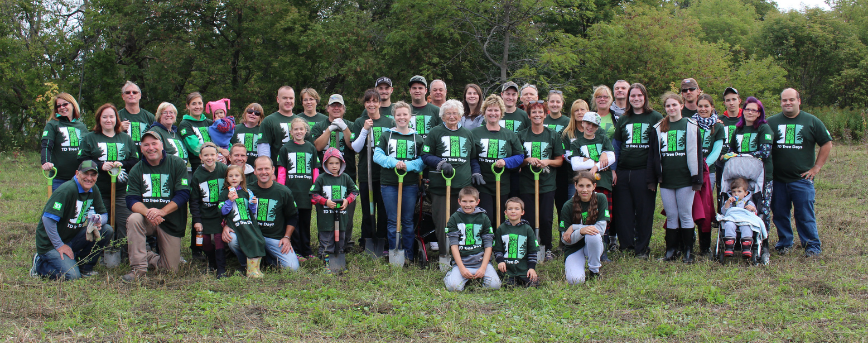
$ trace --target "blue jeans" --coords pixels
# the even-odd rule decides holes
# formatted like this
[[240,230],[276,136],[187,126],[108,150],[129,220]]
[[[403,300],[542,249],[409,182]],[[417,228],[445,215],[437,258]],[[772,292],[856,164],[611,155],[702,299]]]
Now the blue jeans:
[[[36,273],[41,276],[46,276],[52,279],[56,279],[60,278],[68,280],[73,280],[81,278],[81,274],[92,271],[94,266],[97,262],[102,249],[112,240],[113,230],[108,224],[104,224],[100,230],[101,239],[97,242],[91,242],[86,239],[86,229],[82,229],[69,241],[64,243],[70,247],[74,255],[72,259],[65,255],[62,256],[56,249],[52,249],[44,254],[38,255],[37,260]],[[91,253],[96,245],[98,252]]]
[[[414,256],[414,251],[413,247],[415,237],[413,221],[418,192],[418,185],[414,184],[403,184],[401,223],[402,229],[402,244],[406,259],[412,260]],[[387,237],[390,250],[395,249],[396,245],[397,217],[398,186],[381,185],[381,192],[387,215]]]
[[56,178],[54,179],[52,179],[52,192],[53,192],[60,186],[64,183],[68,181],[70,181],[70,179],[63,180]]
[[776,248],[792,247],[794,238],[791,222],[790,210],[793,209],[801,244],[807,252],[821,253],[821,242],[818,235],[814,206],[815,198],[815,189],[812,181],[805,179],[789,183],[773,180],[773,192],[771,204],[773,215],[773,221],[777,229],[778,237]]
[[[288,268],[294,271],[298,270],[299,266],[299,262],[294,251],[290,251],[284,255],[281,251],[281,247],[279,246],[280,240],[264,237],[265,242],[266,254],[264,258],[265,263],[277,266],[284,269]],[[230,233],[232,239],[228,244],[229,248],[237,257],[241,266],[246,266],[247,258],[241,250],[236,234],[234,232]]]

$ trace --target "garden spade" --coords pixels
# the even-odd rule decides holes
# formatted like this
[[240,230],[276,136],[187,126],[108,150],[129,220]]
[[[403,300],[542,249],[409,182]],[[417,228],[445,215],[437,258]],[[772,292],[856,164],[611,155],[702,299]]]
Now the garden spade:
[[[112,244],[116,244],[117,234],[118,231],[115,225],[116,221],[116,207],[115,203],[116,195],[116,187],[117,177],[120,173],[120,168],[115,167],[108,172],[111,177],[111,188],[110,221],[109,225],[111,226],[114,231],[112,239]],[[104,261],[107,268],[116,268],[120,263],[121,256],[119,248],[113,247],[112,248],[104,252]]]
[[[372,154],[373,128],[367,138],[367,177],[370,221],[371,231],[375,237],[378,233],[375,217],[375,201],[373,195],[372,170]],[[365,238],[365,251],[375,259],[383,257],[383,253],[386,249],[386,240],[382,238],[370,237],[372,238]]]
[[[537,172],[532,165],[529,165],[529,169],[534,175],[534,183],[535,181],[534,191],[535,205],[534,203],[535,219],[535,234],[538,241],[540,240],[540,228],[539,193],[539,176],[542,171],[541,167]],[[539,245],[538,255],[537,259],[537,263],[540,264],[545,260],[545,256],[546,248],[544,245]],[[550,230],[552,228],[547,228]]]
[[342,248],[337,245],[340,240],[339,232],[341,213],[340,212],[341,204],[346,200],[332,200],[335,202],[334,215],[334,226],[335,252],[329,257],[328,268],[332,273],[337,274],[346,269],[346,263],[345,254]]
[[403,179],[407,172],[405,169],[402,174],[399,169],[395,167],[395,172],[398,177],[398,187],[397,210],[397,225],[395,238],[396,240],[395,248],[389,250],[389,263],[398,267],[403,267],[405,260],[405,255],[402,246],[402,236],[401,225],[403,186]]

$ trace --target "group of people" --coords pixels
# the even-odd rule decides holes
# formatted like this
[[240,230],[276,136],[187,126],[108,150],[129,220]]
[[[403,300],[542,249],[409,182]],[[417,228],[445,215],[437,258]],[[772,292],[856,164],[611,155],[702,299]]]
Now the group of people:
[[[832,139],[819,119],[801,110],[798,91],[787,89],[781,93],[782,114],[766,117],[762,102],[752,96],[743,101],[733,86],[723,92],[725,112],[718,114],[712,96],[703,93],[695,79],[683,79],[678,93],[665,93],[660,104],[666,115],[655,111],[644,85],[622,80],[593,88],[591,101],[575,100],[567,110],[563,92],[551,89],[543,99],[536,86],[504,82],[499,93],[485,96],[478,84],[465,85],[461,100],[447,99],[445,81],[429,82],[418,74],[407,82],[411,101],[392,102],[393,83],[381,76],[362,98],[364,110],[354,122],[344,119],[346,108],[342,94],[330,95],[325,114],[316,112],[321,96],[310,87],[300,90],[303,112],[294,114],[296,90],[286,85],[277,90],[278,111],[264,117],[263,107],[255,102],[244,109],[237,126],[227,98],[206,103],[198,92],[187,95],[184,119],[176,127],[177,109],[170,102],[160,104],[155,115],[139,107],[141,88],[128,81],[122,88],[123,110],[106,103],[95,112],[96,126],[88,134],[75,99],[65,92],[52,99],[55,109],[42,136],[42,169],[56,171],[51,194],[37,230],[37,251],[30,274],[71,279],[94,274],[95,248],[112,249],[108,241],[124,238],[132,271],[122,278],[129,282],[145,275],[149,266],[177,270],[189,210],[192,220],[190,248],[206,257],[219,278],[226,275],[225,248],[233,251],[250,277],[260,277],[259,261],[295,270],[301,260],[334,256],[352,245],[353,218],[358,200],[362,202],[361,246],[370,238],[387,240],[389,251],[402,247],[407,261],[415,259],[415,214],[421,194],[428,194],[436,239],[426,248],[438,255],[441,265],[452,265],[444,280],[448,290],[461,290],[469,279],[482,279],[483,287],[500,288],[501,278],[491,263],[492,255],[507,285],[537,285],[536,262],[553,259],[554,212],[568,283],[579,283],[597,276],[608,252],[618,250],[648,259],[657,188],[666,214],[664,260],[694,261],[693,245],[698,230],[700,254],[709,254],[723,164],[732,155],[749,155],[761,160],[765,170],[757,203],[745,201],[743,193],[725,195],[726,206],[753,210],[768,227],[772,212],[778,232],[777,251],[786,255],[794,243],[789,211],[794,207],[799,237],[808,257],[821,253],[814,212],[813,179],[828,158]],[[311,215],[317,211],[318,253],[311,248]],[[727,253],[731,254],[737,229],[724,224]],[[745,232],[741,238],[742,250],[751,252],[752,238]],[[116,218],[108,218],[107,207],[114,200]],[[756,252],[768,263],[768,248]],[[100,227],[98,240],[91,232]]]

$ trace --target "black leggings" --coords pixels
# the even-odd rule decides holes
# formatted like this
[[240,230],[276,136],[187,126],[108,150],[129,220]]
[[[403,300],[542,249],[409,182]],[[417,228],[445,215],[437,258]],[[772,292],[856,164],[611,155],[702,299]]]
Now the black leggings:
[[311,248],[311,230],[310,226],[312,209],[306,209],[298,208],[298,224],[290,238],[291,244],[297,256],[307,257],[314,254]]
[[[540,223],[538,240],[540,245],[544,245],[548,251],[552,249],[552,231],[555,191],[541,193],[539,196]],[[532,227],[535,223],[535,203],[534,194],[521,194],[521,198],[525,204],[525,214],[523,218],[528,221]]]
[[646,170],[617,170],[618,182],[613,188],[613,196],[614,206],[613,213],[617,213],[619,218],[614,223],[621,250],[634,249],[635,253],[648,253],[650,240],[652,233],[653,212],[655,207],[656,191],[649,190],[646,183]]
[[359,205],[362,209],[362,218],[361,227],[362,239],[369,238],[379,238],[386,239],[387,229],[387,221],[388,219],[382,195],[379,181],[372,181],[373,185],[373,196],[375,200],[376,222],[376,228],[372,228],[370,221],[371,217],[368,190],[368,182],[359,182],[360,200]]

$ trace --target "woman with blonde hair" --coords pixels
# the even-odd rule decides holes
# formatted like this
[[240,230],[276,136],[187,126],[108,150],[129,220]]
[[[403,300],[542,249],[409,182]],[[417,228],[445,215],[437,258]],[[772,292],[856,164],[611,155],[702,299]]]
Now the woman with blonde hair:
[[614,113],[610,109],[613,99],[612,90],[607,86],[601,85],[594,88],[592,99],[593,108],[600,116],[602,120],[600,126],[605,132],[608,137],[612,137],[614,133],[618,118],[616,118]]
[[155,123],[147,130],[156,132],[160,135],[163,145],[163,149],[167,154],[174,155],[188,162],[189,156],[188,152],[182,142],[182,137],[178,131],[178,127],[173,124],[177,118],[177,109],[172,103],[164,102],[158,106],[155,116]]
[[50,172],[52,168],[56,168],[56,173],[52,183],[52,191],[73,177],[79,164],[77,158],[83,136],[87,131],[87,127],[80,119],[80,108],[73,96],[64,92],[58,94],[51,99],[49,105],[54,109],[43,130],[40,148],[42,169]]

